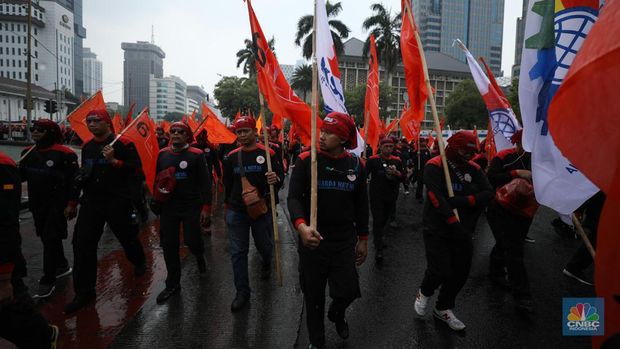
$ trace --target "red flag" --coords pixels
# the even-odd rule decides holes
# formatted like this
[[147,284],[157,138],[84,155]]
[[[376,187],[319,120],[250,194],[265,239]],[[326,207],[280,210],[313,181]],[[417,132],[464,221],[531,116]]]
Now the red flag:
[[399,124],[403,135],[409,142],[418,138],[419,133],[421,128],[420,120],[416,120],[416,113],[412,112],[412,108],[407,108],[407,106],[403,106],[403,111],[400,118]]
[[277,126],[279,130],[282,130],[282,116],[279,114],[273,114],[272,119],[271,125],[273,126]]
[[[133,112],[135,105],[135,103],[136,102],[132,103],[130,107],[127,115],[125,119],[124,125],[129,125],[132,121]],[[119,132],[121,131],[116,131]]]
[[373,149],[373,153],[377,154],[377,149],[379,142],[379,138],[381,130],[381,124],[379,114],[379,75],[375,41],[374,35],[371,34],[370,39],[370,55],[368,64],[369,68],[367,78],[367,85],[365,99],[365,106],[364,110],[365,116],[365,123],[364,128],[368,135],[366,142]]
[[240,110],[238,110],[238,111],[233,122],[233,124],[235,120],[236,121],[242,116]]
[[399,118],[395,117],[394,118],[390,123],[385,129],[385,134],[386,136],[390,133],[396,130],[398,126],[397,127],[399,120],[400,122]]
[[202,128],[206,129],[208,133],[208,138],[211,143],[218,144],[228,144],[236,142],[236,135],[229,130],[227,128],[218,118],[216,114],[203,102],[201,106],[203,117],[208,119],[202,124]]
[[[620,1],[608,1],[575,58],[563,82],[550,105],[548,116],[549,129],[558,148],[580,171],[607,195],[604,209],[599,222],[595,262],[595,285],[597,296],[604,297],[605,313],[604,337],[593,336],[594,347],[599,347],[605,339],[620,332],[620,279],[617,274],[620,267],[620,236],[618,232],[617,216],[620,210],[620,104],[617,100],[617,85],[620,78],[620,43],[617,39],[620,35]],[[579,142],[583,139],[601,140],[597,142]]]
[[194,110],[190,116],[186,118],[186,122],[192,131],[194,133],[196,133],[198,131],[199,123],[195,118],[196,114],[196,110]]
[[503,102],[504,101],[507,105],[511,105],[510,104],[506,96],[503,91],[498,84],[494,75],[487,64],[483,57],[479,57],[480,60],[483,64],[485,68],[488,79],[489,77],[490,83],[493,88],[499,95]]
[[124,123],[120,114],[118,113],[116,113],[112,120],[112,124],[114,129],[114,132],[117,133],[121,132],[124,128]]
[[156,126],[149,116],[146,108],[138,115],[138,120],[129,127],[123,136],[128,138],[133,142],[141,161],[141,168],[144,174],[147,186],[152,193],[156,171],[156,165],[159,149],[156,133]]
[[164,133],[169,133],[170,127],[171,125],[169,121],[164,120],[164,121],[161,122],[161,126],[164,131]]
[[[251,1],[247,0],[248,10],[252,36],[255,44],[256,56],[257,80],[260,90],[268,104],[269,108],[274,114],[278,114],[288,118],[296,125],[296,130],[305,144],[310,144],[311,136],[311,108],[296,95],[290,86],[281,70],[277,60],[270,48],[251,5]],[[317,133],[320,128],[321,121],[317,114]]]
[[497,152],[497,149],[495,143],[494,131],[493,130],[491,121],[489,119],[488,124],[487,135],[485,141],[485,149],[484,149],[487,154],[487,159],[489,163],[495,156]]
[[414,21],[414,27],[412,27],[408,17],[413,18],[413,13],[410,13],[410,1],[406,0],[401,0],[402,16],[401,38],[400,39],[402,56],[405,73],[406,82],[410,108],[413,114],[410,118],[420,122],[424,119],[424,110],[425,102],[428,97],[428,92],[423,67],[422,60],[415,33],[417,29]]
[[86,125],[86,118],[91,111],[96,110],[106,110],[105,103],[101,91],[99,91],[92,96],[71,113],[68,119],[72,129],[84,143],[85,143],[92,139],[93,135],[88,129]]
[[433,147],[435,143],[435,140],[432,134],[433,131],[431,130],[429,133],[427,143],[428,148],[432,150]]

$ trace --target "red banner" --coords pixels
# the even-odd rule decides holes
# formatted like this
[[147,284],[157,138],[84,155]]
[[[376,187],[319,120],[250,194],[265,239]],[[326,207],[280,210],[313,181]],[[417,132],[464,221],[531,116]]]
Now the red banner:
[[133,142],[141,161],[142,168],[146,181],[147,186],[152,193],[153,189],[156,169],[156,163],[159,151],[156,133],[156,125],[150,118],[146,110],[139,115],[139,119],[131,125],[124,134],[123,136],[128,138]]
[[81,104],[78,108],[71,113],[68,119],[72,129],[85,144],[94,137],[88,129],[86,123],[86,118],[92,110],[106,110],[105,103],[101,91],[99,91],[89,99]]
[[368,135],[366,142],[372,149],[374,154],[379,153],[377,148],[381,131],[381,123],[379,115],[379,73],[377,56],[376,51],[376,47],[374,35],[371,35],[370,40],[370,47],[369,68],[367,78],[367,85],[365,99],[365,106],[364,110],[365,116],[364,120],[365,120],[364,130]]

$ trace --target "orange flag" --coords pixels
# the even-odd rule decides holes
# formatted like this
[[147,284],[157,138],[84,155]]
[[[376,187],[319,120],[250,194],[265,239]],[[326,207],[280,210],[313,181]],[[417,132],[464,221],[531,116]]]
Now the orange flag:
[[[620,43],[617,39],[620,35],[620,1],[608,1],[601,10],[600,15],[575,58],[563,82],[551,103],[548,114],[549,130],[556,145],[574,166],[606,194],[606,202],[599,222],[595,261],[595,287],[597,296],[604,298],[604,336],[593,336],[593,348],[599,348],[609,337],[620,334],[620,280],[618,272],[620,268],[620,235],[618,229],[618,213],[620,209],[620,110],[617,85],[620,78]],[[599,140],[596,142],[582,142],[578,140]],[[609,348],[614,347],[612,343],[607,343]]]
[[240,111],[239,109],[234,119],[233,123],[236,121],[242,116]]
[[413,13],[410,13],[410,0],[401,0],[402,16],[402,22],[400,42],[402,58],[404,67],[409,103],[412,114],[409,118],[420,122],[424,119],[425,102],[428,97],[428,92],[423,68],[422,61],[415,34],[417,30],[417,26],[412,27],[409,18],[409,14],[413,19]]
[[195,118],[196,114],[196,110],[194,110],[191,115],[187,118],[186,117],[186,121],[193,133],[196,133],[198,131],[199,123]]
[[262,121],[262,116],[259,116],[257,120],[256,121],[256,128],[258,132],[259,135],[262,135],[263,122]]
[[236,135],[229,130],[227,128],[218,118],[216,114],[203,102],[201,106],[203,117],[208,119],[202,124],[202,128],[206,129],[208,133],[208,138],[211,143],[218,144],[230,144],[236,142]]
[[[278,114],[288,118],[296,126],[295,129],[305,144],[310,144],[311,136],[311,108],[296,95],[290,86],[281,70],[277,60],[270,48],[251,5],[251,1],[247,0],[248,11],[252,37],[254,39],[256,63],[257,77],[258,86],[270,109],[274,114]],[[321,120],[317,114],[317,133],[320,128]]]
[[374,35],[371,34],[370,39],[370,55],[368,64],[369,68],[367,78],[367,85],[365,99],[365,109],[364,107],[365,119],[364,132],[368,132],[367,144],[373,149],[373,153],[376,154],[378,146],[381,129],[381,124],[379,114],[379,75],[375,41]]
[[488,127],[487,134],[485,142],[485,151],[487,154],[487,160],[490,162],[495,156],[497,152],[495,141],[494,133],[491,122],[489,119],[488,123]]
[[279,114],[273,114],[272,119],[272,126],[277,126],[279,130],[282,130],[282,116]]
[[121,132],[124,128],[124,123],[120,114],[118,113],[116,113],[112,120],[112,124],[114,129],[114,132],[117,133]]
[[[130,107],[127,115],[125,119],[124,125],[129,125],[132,121],[133,111],[135,106],[135,102],[133,103],[132,103]],[[119,131],[121,130],[117,131],[115,132],[121,132]]]
[[[385,134],[386,136],[397,129],[398,122],[400,121],[399,118],[395,117],[385,129]],[[417,136],[416,137],[417,139]]]
[[133,142],[141,161],[141,168],[144,174],[147,186],[152,194],[156,172],[156,165],[159,149],[156,133],[156,126],[152,119],[149,117],[147,107],[139,115],[135,123],[129,127],[123,136],[128,138]]
[[84,143],[85,143],[92,139],[93,135],[88,129],[86,125],[86,118],[91,111],[96,110],[106,110],[104,99],[101,91],[99,91],[84,102],[76,109],[71,113],[68,119],[72,129]]
[[410,142],[413,140],[417,139],[421,128],[421,121],[416,119],[416,114],[410,107],[404,106],[399,123],[403,136]]
[[170,127],[171,125],[169,121],[164,120],[164,121],[161,122],[161,126],[164,131],[164,133],[169,133]]

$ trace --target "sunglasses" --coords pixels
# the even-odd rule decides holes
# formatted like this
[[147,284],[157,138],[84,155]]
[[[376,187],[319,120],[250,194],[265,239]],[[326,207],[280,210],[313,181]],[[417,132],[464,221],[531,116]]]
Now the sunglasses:
[[185,130],[181,129],[171,129],[170,132],[170,134],[178,134],[182,135],[185,134]]
[[46,130],[46,129],[39,127],[31,127],[30,130],[30,132],[36,132],[34,131],[41,133],[45,132]]
[[86,122],[87,124],[92,123],[97,123],[102,121],[102,119],[100,118],[90,118],[90,117],[86,119]]

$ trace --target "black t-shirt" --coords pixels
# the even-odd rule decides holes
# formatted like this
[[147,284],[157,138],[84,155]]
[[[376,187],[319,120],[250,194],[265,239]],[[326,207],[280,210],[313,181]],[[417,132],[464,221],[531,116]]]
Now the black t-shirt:
[[[223,180],[225,188],[225,202],[229,208],[242,212],[246,210],[245,205],[241,196],[242,191],[241,176],[239,161],[239,154],[241,154],[242,162],[244,167],[245,175],[251,185],[256,187],[261,197],[265,198],[269,202],[270,191],[266,176],[268,170],[265,151],[265,147],[261,144],[257,143],[255,148],[251,150],[244,150],[240,147],[232,151],[224,158],[223,165],[224,169],[223,174]],[[281,185],[284,176],[281,164],[272,149],[270,153],[272,161],[272,170],[276,173],[280,180],[278,184],[273,187],[277,191]],[[276,202],[279,200],[276,194]]]
[[[354,155],[347,152],[343,153],[339,158],[334,158],[320,151],[317,155],[317,173],[318,177],[317,200],[317,231],[328,241],[345,241],[357,236],[361,239],[367,238],[369,230],[368,225],[368,218],[369,212],[365,168],[361,160]],[[311,158],[310,152],[304,152],[299,155],[289,183],[288,207],[291,219],[296,225],[301,219],[309,224],[310,218]]]
[[[382,157],[379,155],[374,155],[369,158],[366,165],[368,175],[370,178],[369,190],[371,199],[380,198],[384,198],[390,200],[396,200],[398,195],[399,186],[405,175],[401,159],[395,156],[391,156],[387,159]],[[400,173],[398,176],[392,177],[393,176],[388,177],[386,170],[388,166],[395,166]]]
[[174,152],[170,146],[161,150],[158,155],[156,171],[158,173],[171,167],[175,167],[175,172],[176,186],[170,197],[163,205],[164,211],[172,210],[175,212],[181,212],[201,206],[204,208],[210,207],[212,194],[211,189],[211,178],[206,165],[203,151],[194,147],[190,147],[179,152]]

